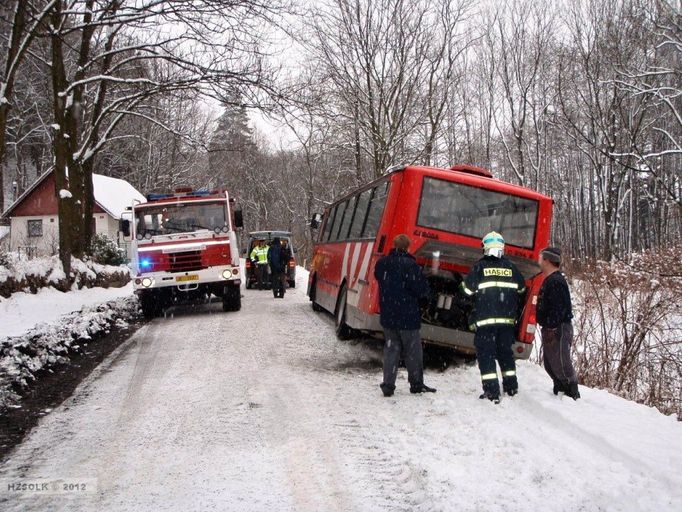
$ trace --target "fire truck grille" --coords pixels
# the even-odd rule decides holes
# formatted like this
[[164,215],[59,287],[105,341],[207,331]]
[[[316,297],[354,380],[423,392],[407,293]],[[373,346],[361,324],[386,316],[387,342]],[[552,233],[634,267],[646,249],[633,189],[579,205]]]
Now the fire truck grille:
[[202,264],[201,251],[189,251],[187,252],[183,252],[170,254],[170,272],[178,272],[199,270],[207,267]]

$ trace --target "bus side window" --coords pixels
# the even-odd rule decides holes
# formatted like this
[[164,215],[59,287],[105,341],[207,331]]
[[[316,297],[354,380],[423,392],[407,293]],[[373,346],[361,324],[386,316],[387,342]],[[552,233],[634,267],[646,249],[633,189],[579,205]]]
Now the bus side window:
[[367,213],[372,190],[369,189],[362,192],[358,197],[356,210],[349,234],[349,239],[356,239],[361,238],[363,228]]
[[331,207],[328,212],[327,217],[328,217],[325,222],[324,230],[320,238],[320,242],[325,242],[329,240],[332,227],[337,208],[335,207]]
[[357,197],[351,197],[348,201],[344,217],[340,229],[338,239],[341,240],[345,240],[347,239],[355,208],[357,201],[356,202]]
[[362,235],[363,238],[375,238],[381,221],[387,195],[388,181],[379,185],[373,189],[373,194],[370,203],[364,229]]
[[329,241],[335,241],[339,240],[339,231],[340,225],[344,216],[345,210],[347,205],[347,201],[344,203],[340,203],[336,208],[336,213],[333,226],[330,235]]

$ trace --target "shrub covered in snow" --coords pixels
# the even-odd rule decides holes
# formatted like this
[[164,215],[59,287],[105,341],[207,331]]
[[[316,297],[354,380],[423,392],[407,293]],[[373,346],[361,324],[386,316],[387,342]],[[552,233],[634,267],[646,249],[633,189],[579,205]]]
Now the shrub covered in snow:
[[609,389],[626,398],[655,407],[665,413],[674,413],[682,421],[682,398],[680,394],[682,373],[682,248],[677,248],[635,255],[630,261],[596,262],[586,265],[573,273],[574,326],[576,335],[576,368],[581,382],[589,386]]
[[127,260],[125,252],[122,248],[118,247],[114,241],[106,235],[102,234],[95,234],[92,239],[89,251],[90,256],[94,262],[104,265],[120,265],[125,264]]
[[6,253],[6,265],[0,265],[0,296],[8,297],[13,293],[20,291],[27,291],[31,293],[36,293],[38,289],[50,286],[62,291],[87,287],[95,287],[124,286],[129,280],[130,276],[128,267],[103,265],[92,261],[85,262],[72,258],[71,275],[67,276],[64,272],[58,256],[31,259],[27,259],[14,252]]

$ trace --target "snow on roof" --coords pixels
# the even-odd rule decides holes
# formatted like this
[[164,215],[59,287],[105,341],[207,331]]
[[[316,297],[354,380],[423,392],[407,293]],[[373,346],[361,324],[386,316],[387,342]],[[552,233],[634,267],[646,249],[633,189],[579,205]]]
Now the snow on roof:
[[[93,173],[93,189],[95,202],[101,206],[107,213],[116,219],[120,219],[121,215],[127,207],[132,206],[133,200],[138,200],[141,202],[146,202],[146,198],[129,183],[124,180],[105,176]],[[34,182],[23,193],[6,211],[2,213],[1,217],[9,217],[12,211],[42,183],[54,170],[43,174]]]
[[146,202],[145,197],[130,184],[124,180],[97,174],[93,174],[93,185],[95,201],[110,215],[116,219],[119,219],[126,208],[132,206],[133,200],[137,200],[141,202]]
[[1,240],[6,236],[8,235],[10,231],[10,227],[8,226],[0,226],[0,240]]

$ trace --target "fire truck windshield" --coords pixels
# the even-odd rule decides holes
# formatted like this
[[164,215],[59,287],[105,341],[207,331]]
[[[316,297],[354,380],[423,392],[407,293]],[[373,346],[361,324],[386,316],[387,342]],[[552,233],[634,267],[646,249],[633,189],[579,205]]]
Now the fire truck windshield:
[[167,235],[177,233],[195,232],[201,230],[208,230],[216,232],[227,232],[228,228],[226,220],[224,203],[186,203],[142,206],[135,209],[136,235],[138,239],[159,235]]
[[534,200],[425,176],[424,180],[417,222],[419,226],[480,238],[493,229],[503,234],[506,243],[529,249],[533,249],[538,208],[538,202]]

